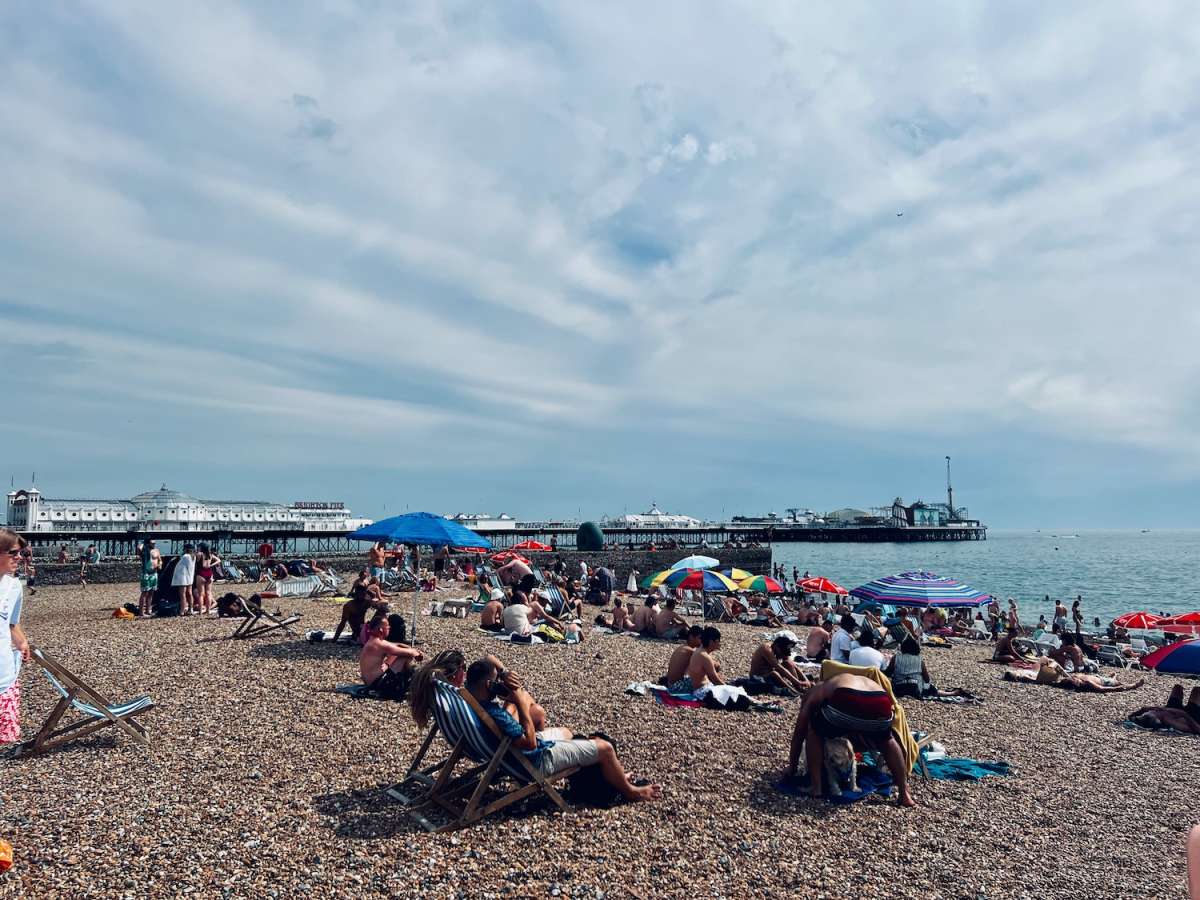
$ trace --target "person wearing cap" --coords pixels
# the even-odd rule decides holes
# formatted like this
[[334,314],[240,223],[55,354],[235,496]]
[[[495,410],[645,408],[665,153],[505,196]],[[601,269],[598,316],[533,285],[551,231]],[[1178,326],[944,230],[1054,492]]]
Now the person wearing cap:
[[765,641],[761,643],[752,656],[749,673],[751,677],[763,679],[791,694],[804,693],[810,686],[810,682],[792,661],[792,653],[798,642],[796,635],[790,631],[781,631],[769,643]]
[[504,590],[500,588],[492,588],[489,598],[481,612],[481,618],[480,627],[486,631],[504,632],[503,615],[506,596]]
[[853,639],[853,632],[857,624],[851,615],[847,614],[840,619],[838,630],[834,632],[830,645],[830,660],[842,663],[849,663],[849,653],[860,645]]

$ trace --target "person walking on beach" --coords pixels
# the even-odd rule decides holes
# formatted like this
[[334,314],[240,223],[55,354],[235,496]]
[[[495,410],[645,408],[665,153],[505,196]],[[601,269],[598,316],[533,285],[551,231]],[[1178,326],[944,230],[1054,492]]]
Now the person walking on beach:
[[1019,634],[1021,627],[1018,606],[1015,598],[1010,597],[1008,600],[1008,626],[1010,630],[1016,630]]
[[193,605],[193,585],[195,577],[195,560],[193,556],[194,546],[189,543],[184,545],[183,551],[176,564],[172,578],[171,585],[177,592],[180,616],[191,615]]
[[382,579],[384,575],[385,564],[386,560],[385,545],[384,541],[378,541],[372,545],[368,551],[368,561],[371,577],[378,579]]
[[146,538],[143,542],[140,554],[141,566],[139,605],[140,612],[144,616],[151,615],[154,595],[158,586],[158,573],[161,567],[161,552],[156,548],[153,540]]

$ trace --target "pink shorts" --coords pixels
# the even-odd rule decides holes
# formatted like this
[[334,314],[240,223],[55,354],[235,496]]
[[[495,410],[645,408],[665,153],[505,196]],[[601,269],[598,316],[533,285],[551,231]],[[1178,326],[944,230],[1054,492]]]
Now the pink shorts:
[[0,694],[0,744],[13,743],[20,740],[20,684],[17,680],[8,690]]

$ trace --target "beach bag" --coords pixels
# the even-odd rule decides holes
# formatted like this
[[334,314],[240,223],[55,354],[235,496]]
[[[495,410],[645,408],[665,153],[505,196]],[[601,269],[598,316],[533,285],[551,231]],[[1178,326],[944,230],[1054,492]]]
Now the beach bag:
[[141,613],[140,608],[138,605],[131,603],[126,603],[123,607],[124,609],[136,617],[140,617]]
[[161,617],[171,617],[179,615],[180,605],[177,596],[156,596],[153,605],[153,610],[155,615]]

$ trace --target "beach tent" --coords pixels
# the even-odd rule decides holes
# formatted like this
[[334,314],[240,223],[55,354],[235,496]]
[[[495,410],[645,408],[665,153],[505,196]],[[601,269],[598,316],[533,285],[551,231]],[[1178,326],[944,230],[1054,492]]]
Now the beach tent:
[[719,560],[710,557],[699,555],[693,555],[678,561],[671,566],[672,570],[691,569],[711,569],[719,565]]
[[492,545],[487,539],[457,523],[442,516],[426,512],[415,512],[385,519],[362,527],[347,535],[349,540],[372,541],[382,541],[415,545],[439,547],[443,546],[490,549]]
[[943,577],[927,571],[916,571],[880,578],[853,589],[848,593],[860,600],[897,606],[918,608],[935,607],[944,608],[981,606],[991,599],[990,595],[949,577]]
[[1127,629],[1156,629],[1160,627],[1161,617],[1145,611],[1138,611],[1125,614],[1113,620],[1114,626]]
[[1200,675],[1200,639],[1188,639],[1158,649],[1142,658],[1141,663],[1143,667],[1153,669],[1162,673]]

